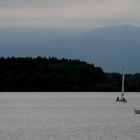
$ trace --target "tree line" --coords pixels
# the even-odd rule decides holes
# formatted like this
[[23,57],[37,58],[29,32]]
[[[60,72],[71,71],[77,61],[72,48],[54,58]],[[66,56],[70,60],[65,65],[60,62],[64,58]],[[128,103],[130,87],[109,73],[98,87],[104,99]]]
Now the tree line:
[[[121,74],[117,73],[106,73],[99,67],[97,67],[93,64],[89,64],[83,61],[77,60],[68,59],[64,58],[60,59],[53,57],[45,58],[47,57],[40,57],[34,58],[30,57],[22,58],[17,58],[13,57],[9,58],[10,57],[6,58],[1,57],[0,60],[0,91],[120,91],[121,89]],[[140,91],[140,74],[138,73],[136,74],[130,74],[126,75],[125,82],[125,90],[128,91]]]

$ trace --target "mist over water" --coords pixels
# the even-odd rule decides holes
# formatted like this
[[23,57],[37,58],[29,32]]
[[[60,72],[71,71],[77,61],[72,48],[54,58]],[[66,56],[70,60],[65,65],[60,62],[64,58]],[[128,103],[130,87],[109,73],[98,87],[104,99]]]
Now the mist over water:
[[136,107],[140,107],[140,93],[125,93],[125,96],[129,102],[125,103],[116,103],[115,101],[116,97],[120,95],[120,93],[99,93],[93,92],[63,93],[65,92],[51,93],[17,93],[12,93],[8,93],[0,93],[0,138],[3,140],[45,140],[43,139],[52,140],[92,140],[131,140],[139,140],[140,138],[139,131],[140,133],[140,120],[139,115],[134,114],[133,109]]

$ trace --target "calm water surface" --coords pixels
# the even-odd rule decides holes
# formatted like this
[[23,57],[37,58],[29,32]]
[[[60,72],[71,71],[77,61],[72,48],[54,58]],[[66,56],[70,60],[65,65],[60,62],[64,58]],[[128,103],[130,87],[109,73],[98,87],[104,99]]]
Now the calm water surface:
[[0,140],[140,140],[140,115],[134,114],[133,110],[136,106],[140,108],[140,93],[126,93],[125,95],[128,100],[128,103],[116,103],[115,100],[120,93],[85,93],[87,92],[79,93],[26,93],[0,93]]

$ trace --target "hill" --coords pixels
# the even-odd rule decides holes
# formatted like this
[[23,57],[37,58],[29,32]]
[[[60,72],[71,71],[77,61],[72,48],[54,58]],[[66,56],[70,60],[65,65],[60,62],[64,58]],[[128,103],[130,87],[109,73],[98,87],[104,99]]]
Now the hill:
[[14,57],[10,58],[0,58],[0,91],[90,91],[95,90],[97,85],[99,85],[104,82],[105,75],[101,68],[97,67],[96,68],[93,64],[89,64],[85,62],[78,60],[58,59],[53,57],[48,59],[43,57],[43,58],[39,57],[35,58],[17,58]]
[[[122,64],[125,64],[127,67],[127,73],[135,73],[139,71],[140,70],[140,66],[136,64],[138,64],[140,50],[139,45],[140,47],[140,27],[137,27],[128,25],[125,25],[121,26],[113,26],[96,29],[81,35],[76,38],[71,39],[67,40],[54,40],[50,42],[49,41],[47,46],[49,46],[50,47],[50,54],[54,54],[56,56],[62,56],[67,57],[78,58],[86,61],[90,63],[95,62],[95,64],[101,66],[105,71],[110,72],[120,72],[121,70]],[[51,48],[54,48],[52,52]]]
[[[94,66],[96,65],[86,63],[86,62],[78,60],[66,59],[64,58],[60,59],[53,57],[48,58],[42,57],[33,58],[29,57],[23,58],[17,58],[14,57],[10,58],[0,58],[0,91],[105,91],[121,91],[121,74],[117,73],[106,73],[99,67]],[[136,73],[138,74],[131,75],[133,74],[125,75],[125,91],[140,91],[140,74]]]
[[105,71],[110,72],[120,72],[123,63],[127,66],[127,73],[134,73],[139,72],[140,68],[138,64],[140,50],[139,45],[140,47],[140,27],[133,26],[129,25],[121,25],[119,26],[114,26],[104,27],[92,30],[85,33],[71,37],[68,32],[60,38],[58,33],[56,39],[55,37],[50,39],[46,34],[45,30],[41,31],[36,30],[36,32],[30,30],[30,34],[26,29],[24,36],[22,36],[14,30],[8,32],[8,37],[4,33],[6,32],[0,32],[0,56],[14,56],[19,57],[34,56],[32,57],[41,56],[55,56],[59,58],[65,57],[66,58],[80,59],[87,62],[92,63],[94,62],[97,65],[101,66]]

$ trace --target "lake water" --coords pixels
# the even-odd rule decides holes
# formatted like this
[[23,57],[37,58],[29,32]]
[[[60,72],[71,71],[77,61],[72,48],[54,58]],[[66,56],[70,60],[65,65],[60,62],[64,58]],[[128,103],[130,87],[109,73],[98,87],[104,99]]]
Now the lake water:
[[0,93],[0,140],[140,140],[140,115],[134,114],[133,109],[136,107],[140,107],[140,93],[124,93],[128,101],[127,103],[116,103],[115,100],[120,93],[98,93],[94,92],[64,93],[60,92],[56,93],[24,93],[20,93]]

